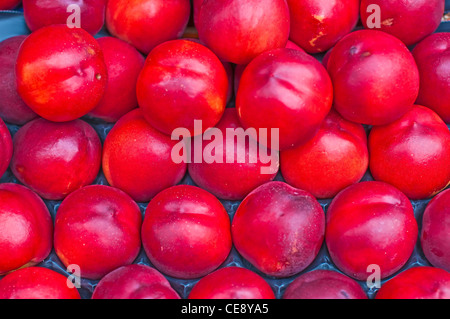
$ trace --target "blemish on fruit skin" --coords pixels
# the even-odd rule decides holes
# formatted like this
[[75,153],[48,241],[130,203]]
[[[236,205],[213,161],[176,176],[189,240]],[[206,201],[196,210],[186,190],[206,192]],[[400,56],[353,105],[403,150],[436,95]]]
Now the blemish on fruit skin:
[[96,53],[96,52],[92,47],[88,46],[86,49],[86,53],[89,55],[90,55],[94,56]]
[[313,18],[320,22],[320,23],[324,23],[323,22],[325,18],[324,16],[320,15],[313,15]]
[[82,37],[76,32],[73,32],[72,35],[77,41],[82,41]]
[[345,299],[350,299],[350,298],[346,291],[345,290],[341,290],[340,293]]
[[102,78],[101,74],[96,74],[95,77],[97,80],[101,80]]
[[325,35],[323,32],[319,32],[319,33],[316,37],[309,41],[309,43],[313,48],[315,45],[315,44],[317,41],[319,39]]
[[23,166],[19,166],[18,165],[17,170],[19,173],[23,173],[25,170]]
[[208,104],[218,113],[222,113],[222,112],[225,107],[224,103],[223,102],[223,98],[222,98],[217,94],[212,93],[214,92],[207,92],[205,96],[205,98]]
[[393,25],[394,19],[395,18],[388,18],[390,19],[386,19],[381,22],[381,24],[385,26],[389,26]]

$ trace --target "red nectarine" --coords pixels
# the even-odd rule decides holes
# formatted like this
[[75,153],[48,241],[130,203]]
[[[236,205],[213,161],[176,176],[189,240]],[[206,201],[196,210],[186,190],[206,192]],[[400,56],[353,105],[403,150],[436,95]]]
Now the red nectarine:
[[360,181],[368,169],[369,157],[366,132],[362,125],[345,120],[333,109],[326,118],[317,134],[307,143],[296,148],[281,152],[280,157],[282,174],[285,180],[293,186],[308,191],[317,198],[331,198],[344,188]]
[[289,37],[290,23],[289,9],[285,0],[204,0],[200,6],[196,15],[196,26],[198,30],[200,40],[203,42],[223,60],[237,64],[247,64],[258,55],[266,51],[279,48],[284,48]]
[[225,267],[217,270],[204,277],[197,282],[191,291],[188,298],[191,299],[276,299],[273,291],[269,284],[259,275],[248,269],[239,267],[232,266],[230,267]]
[[388,125],[375,127],[371,129],[369,136],[370,170],[374,179],[392,184],[412,199],[416,200],[429,198],[445,188],[450,182],[450,131],[440,117],[433,111],[425,107],[416,105],[400,119]]
[[97,105],[103,96],[107,80],[107,71],[100,46],[94,38],[83,29],[71,29],[64,25],[51,25],[39,29],[28,36],[22,44],[19,50],[16,67],[17,83],[17,89],[24,102],[35,112],[42,117],[55,122],[62,122],[77,119],[87,114]]
[[138,77],[144,65],[145,59],[139,51],[129,44],[119,39],[112,37],[102,37],[97,40],[103,53],[108,75],[108,79],[103,97],[94,109],[87,114],[91,116],[102,119],[108,122],[115,122],[124,115],[138,106],[136,91],[136,85]]
[[26,38],[25,34],[18,36],[14,36],[5,40],[0,43],[0,74],[2,74],[0,82],[0,116],[3,120],[12,124],[22,125],[37,117],[37,114],[32,111],[23,101],[17,91],[17,84],[15,70],[17,56],[20,46]]
[[338,268],[347,275],[358,280],[367,280],[371,272],[372,265],[379,267],[380,279],[385,278],[395,273],[403,267],[411,256],[417,240],[418,227],[414,214],[412,204],[404,194],[394,187],[385,183],[372,181],[358,183],[348,187],[339,193],[333,200],[327,211],[326,242],[331,259]]
[[[329,76],[324,67],[316,59],[304,52],[292,49],[278,49],[261,54],[246,66],[240,80],[236,100],[236,106],[241,123],[244,128],[267,129],[267,134],[258,134],[258,142],[271,148],[283,150],[304,144],[314,136],[331,108],[333,97],[333,87]],[[273,129],[279,129],[279,148],[274,145],[271,133]]]
[[190,0],[110,0],[107,2],[106,15],[106,25],[109,32],[114,36],[131,44],[143,53],[147,55],[153,48],[162,43],[169,40],[173,40],[182,36],[189,20],[190,12]]
[[53,228],[53,221],[48,209],[42,199],[36,194],[27,188],[18,184],[6,183],[0,185],[0,254],[2,257],[0,260],[0,275],[25,267],[36,265],[45,259],[49,254],[52,248]]
[[59,207],[55,219],[54,246],[56,254],[66,267],[76,263],[80,268],[80,276],[89,279],[99,279],[119,267],[130,264],[135,260],[141,248],[140,233],[142,218],[139,206],[126,194],[120,190],[109,186],[101,185],[91,185],[77,190],[65,198]]
[[0,117],[0,178],[1,178],[8,168],[13,154],[13,144],[12,140],[11,135],[7,127]]
[[362,0],[360,10],[361,20],[364,27],[369,28],[376,28],[381,31],[394,35],[401,40],[407,45],[413,45],[432,33],[438,28],[444,13],[445,4],[445,0],[404,0],[400,1],[394,0]]
[[421,234],[421,243],[423,251],[428,261],[435,266],[450,271],[450,204],[450,188],[434,197],[427,206],[423,215]]
[[435,111],[445,122],[450,124],[450,77],[448,76],[450,73],[450,33],[446,32],[441,32],[430,35],[415,46],[412,52],[419,69],[420,79],[420,86],[419,95],[417,100],[417,104],[425,106]]
[[294,281],[289,284],[283,295],[283,299],[367,299],[368,297],[359,283],[351,278],[336,271],[328,270],[316,270],[302,274],[293,280]]
[[[196,163],[193,159],[188,166],[190,176],[196,184],[220,198],[230,200],[241,200],[254,189],[264,183],[274,179],[278,171],[279,163],[277,154],[270,158],[277,159],[271,163],[263,163],[258,149],[250,146],[251,141],[244,137],[245,133],[240,124],[235,108],[227,108],[224,115],[215,128],[219,129],[222,134],[223,140],[218,142],[222,142],[222,148],[216,147],[212,153],[213,158],[219,158],[221,162],[208,162],[204,160],[200,163]],[[204,155],[207,147],[210,149],[209,144],[203,143],[201,151]],[[263,167],[269,168],[270,165],[273,171],[269,174],[264,172]],[[202,139],[202,136],[197,136],[193,142],[193,147],[195,152],[195,144],[197,139]],[[228,133],[232,128],[237,137]],[[268,156],[272,152],[278,152],[265,150]],[[233,162],[227,162],[231,155]],[[209,134],[207,130],[205,134]],[[257,141],[253,141],[255,145]]]
[[376,299],[450,299],[450,274],[444,270],[439,268],[419,266],[420,267],[414,267],[404,271],[382,285],[376,295]]
[[96,286],[91,299],[180,299],[179,295],[170,285],[169,281],[160,273],[155,269],[143,264],[134,264],[120,267],[119,267],[103,277]]
[[289,7],[291,19],[290,39],[309,53],[318,53],[327,51],[330,48],[339,40],[354,29],[359,19],[359,0],[342,0],[338,1],[320,0],[287,0]]
[[93,127],[81,120],[77,120],[61,123],[50,122],[42,118],[37,118],[23,126],[18,130],[13,139],[14,149],[11,165],[11,170],[18,180],[39,194],[43,198],[51,200],[61,200],[74,191],[93,182],[99,173],[101,161],[101,141]]
[[137,92],[138,102],[146,119],[154,128],[168,135],[178,128],[184,128],[189,130],[194,137],[194,120],[202,121],[204,130],[217,124],[222,116],[226,106],[228,87],[228,76],[221,61],[205,46],[194,41],[186,40],[172,40],[164,43],[156,47],[148,56],[137,83]]
[[67,284],[67,278],[63,275],[53,270],[42,267],[29,267],[14,271],[0,280],[0,299],[80,299],[80,295],[78,291],[75,287],[69,287]]
[[152,199],[147,207],[142,228],[142,240],[144,249],[152,264],[164,274],[177,278],[190,279],[203,277],[216,269],[223,263],[230,253],[232,244],[230,229],[230,219],[221,202],[211,194],[200,188],[188,185],[179,185],[164,190]]
[[390,123],[398,119],[411,109],[419,93],[419,71],[411,53],[401,41],[393,36],[383,32],[374,30],[359,30],[345,36],[332,48],[327,64],[327,68],[333,82],[334,90],[334,108],[346,119],[358,123],[372,125],[382,125]]
[[103,172],[109,184],[124,191],[138,202],[147,202],[162,190],[179,183],[186,173],[187,167],[186,162],[176,163],[172,160],[172,149],[177,143],[168,136],[161,133],[152,127],[144,118],[141,109],[135,109],[122,117],[114,126],[106,137],[103,150]]
[[274,277],[287,277],[297,274],[309,266],[319,252],[325,235],[325,216],[321,206],[313,196],[305,191],[294,188],[284,182],[267,182],[253,191],[240,203],[232,222],[232,229],[233,243],[240,254],[249,262],[261,272]]
[[[54,0],[50,1],[30,0],[23,0],[23,10],[25,21],[30,30],[34,31],[42,27],[57,24],[69,24],[77,27],[77,21],[80,27],[92,35],[97,34],[103,27],[105,20],[105,12],[107,0]],[[74,17],[77,13],[80,17]]]

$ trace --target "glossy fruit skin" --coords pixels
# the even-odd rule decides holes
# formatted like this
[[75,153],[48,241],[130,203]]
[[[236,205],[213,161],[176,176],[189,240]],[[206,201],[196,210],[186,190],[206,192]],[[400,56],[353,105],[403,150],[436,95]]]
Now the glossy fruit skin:
[[228,88],[228,77],[223,65],[211,50],[196,42],[188,40],[173,40],[160,45],[153,50],[146,59],[145,65],[138,79],[137,86],[137,95],[139,104],[147,121],[158,130],[168,135],[178,128],[187,128],[194,137],[194,120],[202,120],[203,131],[217,124],[225,111]]
[[53,270],[42,267],[29,267],[17,270],[7,275],[0,280],[0,299],[81,299],[78,290],[75,288],[70,288],[67,284],[67,278],[61,274]]
[[309,192],[317,198],[332,198],[340,191],[347,187],[360,181],[368,169],[369,157],[366,132],[362,125],[345,120],[335,111],[331,109],[317,134],[307,143],[296,148],[281,152],[280,158],[282,177],[291,185]]
[[446,125],[435,112],[423,106],[415,105],[411,111],[406,114],[400,119],[388,125],[372,128],[369,137],[370,170],[374,179],[392,184],[404,193],[411,199],[416,200],[429,198],[445,188],[450,182],[450,137],[450,133]]
[[74,191],[93,182],[99,172],[101,161],[101,141],[95,130],[87,123],[81,120],[76,120],[63,123],[50,122],[42,118],[38,118],[19,128],[13,139],[14,151],[11,163],[11,170],[19,181],[33,190],[46,200],[61,200]]
[[189,20],[190,12],[190,0],[109,0],[107,4],[106,15],[106,25],[109,32],[114,36],[131,44],[144,54],[147,55],[153,48],[162,43],[167,41],[176,39],[182,36]]
[[90,185],[76,191],[65,198],[58,209],[55,220],[54,244],[55,252],[65,266],[75,264],[80,267],[81,277],[91,279],[99,279],[115,269],[133,262],[139,253],[141,247],[140,236],[140,229],[142,222],[142,216],[138,205],[127,195],[118,189],[103,185]]
[[422,223],[421,236],[420,238],[423,251],[428,261],[434,266],[450,272],[450,239],[448,235],[450,232],[450,190],[445,190],[432,199],[427,206],[423,215]]
[[323,242],[325,231],[325,215],[320,205],[312,195],[302,190],[294,188],[283,182],[274,181],[266,183],[251,192],[240,204],[233,219],[232,228],[233,243],[240,254],[257,269],[267,275],[279,278],[292,276],[304,270],[314,259],[317,255]]
[[176,164],[171,157],[172,148],[176,145],[178,141],[172,141],[170,137],[159,132],[150,125],[144,118],[141,109],[135,109],[122,117],[114,126],[106,137],[103,149],[103,172],[109,184],[124,191],[136,201],[141,202],[147,202],[162,190],[179,183],[186,173],[187,163]]
[[367,267],[373,264],[380,266],[380,278],[385,278],[395,273],[407,262],[413,251],[418,236],[418,227],[415,219],[412,205],[406,196],[393,186],[381,182],[370,181],[358,183],[348,187],[339,193],[333,200],[327,211],[326,242],[332,261],[343,273],[357,280],[366,280],[370,274]]
[[92,35],[97,34],[103,27],[105,20],[106,0],[54,0],[50,1],[32,0],[23,0],[23,9],[25,21],[29,29],[33,32],[42,27],[57,24],[65,24],[68,22],[74,22],[71,16],[75,11],[68,6],[72,5],[77,5],[80,10],[80,27]]
[[[247,64],[240,64],[235,66],[234,79],[233,77],[234,92],[236,96],[239,86],[240,81],[243,71],[244,71]],[[293,49],[304,52],[305,51],[292,41],[288,40],[286,45],[285,48],[288,49]]]
[[205,276],[219,267],[229,255],[232,246],[229,216],[219,200],[211,194],[200,188],[188,185],[179,185],[164,190],[151,200],[146,210],[142,230],[142,241],[144,249],[152,264],[160,271],[165,274],[176,278],[187,279],[199,278]]
[[11,10],[15,8],[19,5],[21,1],[19,0],[0,0],[0,10]]
[[290,22],[289,9],[285,0],[204,0],[197,15],[196,24],[198,31],[200,40],[202,41],[223,60],[237,64],[246,64],[263,52],[279,48],[285,47],[289,36],[290,26]]
[[[351,33],[342,38],[333,48],[328,60],[327,68],[334,85],[334,107],[346,119],[358,123],[372,125],[383,125],[395,121],[411,109],[418,95],[419,89],[419,71],[412,55],[408,49],[400,40],[386,33],[375,30],[359,30]],[[395,82],[395,89],[392,88]]]
[[0,276],[20,268],[35,265],[44,260],[49,254],[52,248],[53,228],[53,222],[50,214],[45,204],[39,196],[27,188],[18,184],[6,183],[0,185],[0,254],[2,257],[0,261]]
[[197,282],[189,294],[188,299],[276,299],[273,291],[269,284],[260,276],[254,272],[245,268],[231,266],[219,269],[202,278],[199,282]]
[[[275,149],[283,150],[297,146],[307,142],[317,133],[322,122],[330,110],[333,98],[333,90],[331,80],[324,67],[314,58],[303,52],[292,49],[279,49],[261,54],[246,67],[241,77],[236,99],[236,106],[241,123],[244,128],[267,129],[267,137],[260,133],[257,140],[262,144]],[[279,148],[272,147],[272,129],[279,129]]]
[[[222,199],[231,200],[241,200],[253,190],[264,183],[274,179],[278,171],[279,165],[278,156],[273,158],[277,160],[272,165],[273,169],[270,174],[263,172],[263,166],[268,168],[271,164],[264,164],[261,160],[259,150],[255,155],[250,149],[250,142],[234,138],[233,148],[227,148],[227,141],[231,141],[231,137],[227,134],[227,129],[237,129],[241,127],[235,108],[227,108],[221,120],[216,126],[223,134],[222,149],[216,147],[214,155],[218,156],[222,159],[222,163],[213,162],[209,163],[204,160],[200,163],[195,163],[194,158],[188,166],[190,176],[198,186],[210,192],[214,195]],[[227,157],[234,149],[233,156],[234,161],[231,163],[227,163]],[[202,154],[205,154],[205,150],[208,146],[209,141],[203,141]],[[193,146],[195,152],[195,140],[203,138],[200,136],[194,139]],[[256,156],[256,161],[250,160],[250,156]]]
[[[224,61],[219,59],[221,62],[226,72],[228,80],[228,88],[227,93],[226,104],[228,104],[233,96],[234,90],[233,92],[234,84],[234,67],[232,63]],[[197,38],[193,38],[185,37],[181,40],[186,40],[194,42],[202,45],[206,45]]]
[[289,6],[291,19],[291,26],[290,39],[301,47],[310,54],[324,52],[333,46],[344,36],[352,31],[355,27],[359,18],[359,0],[332,1],[326,0],[308,0],[304,1],[288,0],[287,2]]
[[418,98],[416,103],[428,107],[436,112],[446,123],[450,123],[450,79],[448,75],[450,72],[450,34],[447,32],[441,32],[430,35],[415,46],[412,52],[418,66],[420,77],[420,89]]
[[114,270],[102,278],[97,285],[92,295],[92,299],[180,299],[179,295],[170,285],[169,281],[160,273],[157,270],[146,265],[138,264],[133,264],[120,267]]
[[369,5],[377,5],[380,7],[381,19],[381,24],[379,30],[390,34],[397,37],[407,45],[413,45],[432,33],[438,28],[444,13],[445,4],[445,0],[408,0],[404,1],[388,0],[362,0],[360,13],[362,22],[364,27],[368,29],[368,21],[373,12],[367,9]]
[[21,44],[26,39],[26,35],[21,35],[12,37],[0,42],[0,72],[2,76],[0,80],[0,117],[5,121],[12,124],[22,125],[37,117],[37,114],[32,111],[23,101],[17,91],[17,84],[15,72],[15,68],[18,52]]
[[32,110],[45,119],[56,122],[64,122],[80,118],[92,110],[99,102],[103,95],[107,81],[107,72],[101,49],[96,40],[88,33],[82,29],[71,29],[64,25],[51,25],[37,30],[27,37],[19,49],[16,68],[18,92],[24,101]]
[[136,85],[138,77],[144,65],[145,59],[139,51],[129,44],[119,39],[112,37],[102,37],[97,40],[103,53],[108,75],[108,80],[103,97],[99,103],[88,115],[98,118],[108,122],[115,122],[128,112],[138,107],[136,92]]
[[404,271],[382,285],[378,291],[375,299],[450,299],[450,274],[443,269],[431,267],[423,267],[414,267]]
[[359,283],[352,279],[336,271],[328,270],[315,270],[301,275],[289,284],[283,295],[283,299],[369,299]]
[[1,178],[8,168],[13,154],[13,144],[12,140],[11,135],[7,127],[0,117],[0,178]]

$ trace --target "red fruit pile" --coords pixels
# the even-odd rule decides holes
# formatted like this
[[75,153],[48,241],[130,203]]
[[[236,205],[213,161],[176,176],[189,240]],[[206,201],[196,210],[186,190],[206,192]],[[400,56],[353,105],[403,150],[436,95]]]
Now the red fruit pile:
[[[444,13],[445,1],[346,0],[340,1],[310,0],[64,0],[50,1],[24,0],[21,20],[31,32],[20,36],[13,29],[0,47],[0,298],[81,299],[285,299],[450,298],[450,130],[450,33],[436,32]],[[0,10],[14,10],[20,1],[0,0]],[[67,272],[51,270],[50,263],[56,263]],[[73,284],[81,277],[89,287]]]

